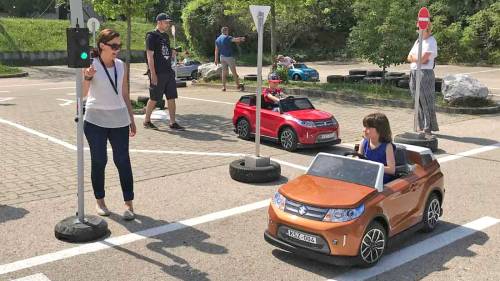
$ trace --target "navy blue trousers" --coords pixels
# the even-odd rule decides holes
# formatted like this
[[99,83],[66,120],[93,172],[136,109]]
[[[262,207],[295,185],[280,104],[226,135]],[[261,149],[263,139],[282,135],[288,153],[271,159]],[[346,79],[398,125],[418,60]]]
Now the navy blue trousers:
[[133,178],[129,154],[129,126],[118,128],[104,128],[85,121],[84,124],[84,132],[90,148],[91,158],[91,178],[94,194],[96,199],[103,199],[105,196],[105,169],[107,162],[107,140],[111,143],[113,154],[113,160],[118,170],[124,201],[130,201],[134,199],[133,184]]

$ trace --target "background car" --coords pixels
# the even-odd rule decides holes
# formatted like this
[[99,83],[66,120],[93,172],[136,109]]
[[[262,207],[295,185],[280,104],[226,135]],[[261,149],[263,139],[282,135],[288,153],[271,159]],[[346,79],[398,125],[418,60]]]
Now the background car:
[[377,263],[383,255],[389,239],[402,232],[411,229],[434,230],[442,213],[442,207],[445,191],[443,185],[443,175],[440,170],[440,166],[429,149],[407,145],[398,145],[396,149],[396,179],[383,185],[384,166],[377,162],[324,153],[318,153],[306,173],[280,187],[273,198],[268,211],[269,216],[268,227],[264,235],[266,241],[280,248],[317,260],[338,265],[352,265],[371,266]]
[[192,60],[194,61],[189,61],[184,64],[178,64],[176,65],[177,77],[180,78],[184,78],[197,79],[198,75],[198,67],[202,64],[198,61],[196,61]]
[[[283,148],[289,151],[295,151],[297,148],[311,146],[322,146],[338,144],[341,142],[339,134],[339,124],[331,113],[315,109],[308,98],[289,97],[281,100],[277,109],[273,110],[274,104],[266,103],[262,98],[261,119],[261,135],[263,139],[268,139],[280,143]],[[233,124],[235,127],[235,132],[243,139],[250,139],[255,133],[256,99],[256,95],[244,95],[235,105],[233,117]]]
[[318,71],[312,68],[310,68],[303,63],[294,63],[288,71],[288,75],[289,79],[291,79],[295,81],[319,81],[319,75]]

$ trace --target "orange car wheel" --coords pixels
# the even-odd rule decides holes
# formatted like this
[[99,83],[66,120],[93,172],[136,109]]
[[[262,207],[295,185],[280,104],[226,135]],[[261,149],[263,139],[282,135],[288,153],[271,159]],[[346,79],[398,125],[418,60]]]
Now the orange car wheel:
[[360,263],[360,267],[369,267],[375,265],[379,261],[383,254],[387,243],[387,237],[386,232],[383,226],[378,222],[374,221],[369,225],[362,238],[361,242],[359,255]]
[[426,203],[426,206],[423,215],[423,221],[424,225],[423,226],[422,231],[426,232],[430,232],[434,230],[436,226],[439,221],[439,219],[441,212],[441,205],[439,200],[437,196],[433,193],[429,197]]

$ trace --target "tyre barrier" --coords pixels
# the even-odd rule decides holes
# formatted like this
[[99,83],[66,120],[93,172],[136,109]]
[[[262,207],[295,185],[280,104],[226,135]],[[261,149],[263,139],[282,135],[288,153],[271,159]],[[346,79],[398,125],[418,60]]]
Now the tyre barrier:
[[438,141],[436,137],[433,137],[429,139],[425,138],[423,134],[409,133],[404,133],[402,134],[396,135],[394,138],[394,142],[401,143],[423,147],[424,147],[431,149],[435,153],[438,149]]
[[273,161],[271,161],[269,166],[259,167],[245,167],[245,159],[239,159],[230,163],[229,171],[231,178],[237,181],[247,183],[259,183],[270,182],[279,179],[281,175],[281,168],[279,164]]
[[367,74],[367,70],[359,69],[351,69],[353,70],[349,70],[349,76],[354,75],[362,75],[366,76]]
[[328,76],[327,77],[327,82],[330,83],[337,83],[344,82],[345,80],[345,76],[343,75],[330,75]]
[[366,76],[368,77],[364,77],[363,80],[364,83],[373,84],[381,84],[382,82],[382,77],[372,77]]
[[349,75],[345,77],[345,80],[349,82],[358,82],[363,80],[366,76],[367,75]]
[[409,89],[409,80],[403,79],[401,80],[399,80],[397,84],[397,87],[405,89]]
[[255,74],[247,74],[249,75],[244,75],[243,79],[249,81],[257,81],[257,75]]
[[382,77],[384,76],[384,72],[381,70],[369,70],[366,72],[366,76],[371,77]]
[[403,72],[387,72],[386,75],[387,78],[389,76],[394,77],[400,77],[405,75],[405,73]]

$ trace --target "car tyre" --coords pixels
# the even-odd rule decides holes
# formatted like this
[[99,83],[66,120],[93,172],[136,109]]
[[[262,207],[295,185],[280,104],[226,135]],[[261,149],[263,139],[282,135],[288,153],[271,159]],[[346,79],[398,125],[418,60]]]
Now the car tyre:
[[251,138],[251,127],[249,121],[245,118],[241,118],[237,121],[236,128],[236,132],[241,139],[248,140]]
[[280,132],[279,136],[279,140],[282,147],[286,150],[292,152],[296,150],[298,145],[298,139],[297,135],[293,129],[289,127],[287,127]]
[[331,75],[327,76],[327,82],[330,83],[341,83],[345,81],[345,76],[343,75]]
[[240,182],[249,183],[259,183],[270,182],[279,179],[281,175],[281,168],[279,164],[273,161],[271,161],[269,166],[259,167],[249,167],[245,166],[245,159],[240,159],[234,161],[230,163],[229,171],[232,179]]
[[198,77],[198,72],[199,71],[196,70],[192,71],[191,76],[192,81],[193,80],[196,80]]
[[370,267],[374,265],[379,261],[383,254],[385,250],[387,243],[387,234],[385,229],[379,222],[373,221],[367,228],[362,238],[359,249],[359,253],[358,257],[360,262],[360,267]]
[[349,75],[361,75],[366,76],[367,74],[367,70],[359,69],[351,69],[353,70],[349,70]]
[[429,197],[426,203],[423,215],[423,226],[422,231],[425,232],[432,232],[435,228],[439,221],[439,218],[441,214],[441,204],[438,197],[434,193],[429,196]]
[[299,74],[294,74],[292,78],[293,78],[294,81],[301,81],[302,80]]

